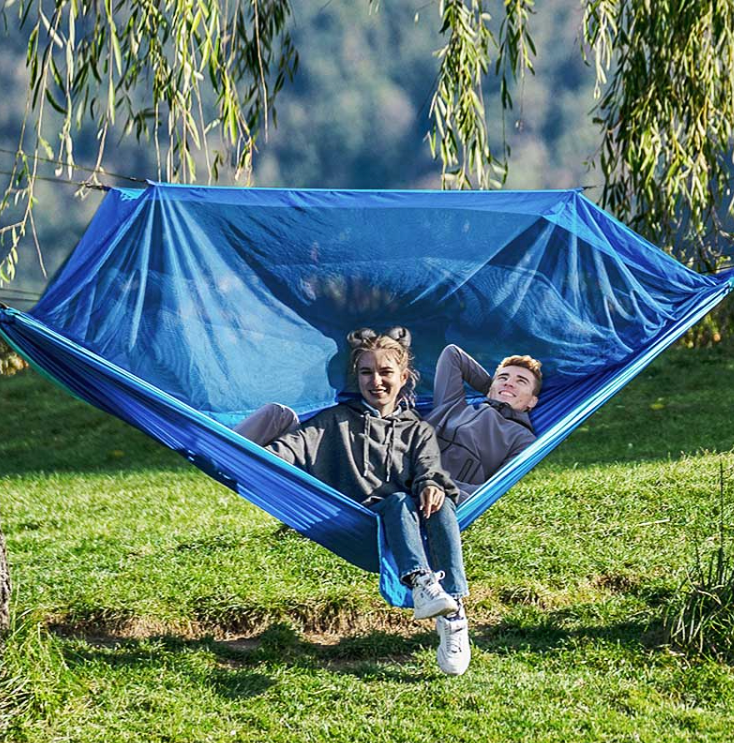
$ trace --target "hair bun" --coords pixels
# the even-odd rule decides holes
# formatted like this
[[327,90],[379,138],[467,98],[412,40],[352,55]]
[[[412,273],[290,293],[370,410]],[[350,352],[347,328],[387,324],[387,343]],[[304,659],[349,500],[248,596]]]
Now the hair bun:
[[375,339],[379,336],[375,331],[369,328],[361,328],[351,332],[347,336],[347,341],[352,348],[358,348],[367,342]]
[[386,331],[385,335],[400,343],[403,347],[407,349],[411,347],[412,339],[411,333],[407,328],[400,326],[395,326]]

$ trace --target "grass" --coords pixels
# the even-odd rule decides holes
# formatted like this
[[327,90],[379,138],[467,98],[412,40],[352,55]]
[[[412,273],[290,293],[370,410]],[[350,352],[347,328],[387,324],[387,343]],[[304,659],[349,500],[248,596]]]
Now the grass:
[[700,547],[696,545],[695,561],[686,578],[684,585],[668,607],[664,621],[668,636],[674,645],[690,652],[723,660],[727,662],[734,661],[734,559],[729,532],[727,501],[727,491],[722,462],[720,480],[717,545],[710,553],[707,560],[702,559]]
[[10,743],[46,741],[413,741],[451,738],[464,741],[729,741],[734,723],[734,668],[724,663],[681,653],[666,645],[662,618],[693,558],[692,536],[711,535],[703,549],[715,549],[720,464],[733,477],[734,350],[721,345],[711,350],[672,349],[577,432],[465,533],[465,554],[471,589],[473,660],[468,674],[458,679],[445,678],[435,666],[435,639],[429,623],[413,623],[407,613],[387,608],[377,594],[376,577],[361,572],[289,530],[132,429],[68,397],[30,371],[0,381],[0,506],[14,581],[14,622],[0,675],[0,737]]

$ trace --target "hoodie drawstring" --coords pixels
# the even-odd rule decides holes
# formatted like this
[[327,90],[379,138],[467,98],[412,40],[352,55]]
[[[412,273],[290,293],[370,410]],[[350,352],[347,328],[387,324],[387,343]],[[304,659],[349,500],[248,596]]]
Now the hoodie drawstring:
[[369,439],[371,424],[371,417],[368,413],[364,415],[365,422],[364,431],[363,462],[363,476],[366,477],[368,473],[368,468],[369,458],[368,454],[369,444]]
[[390,482],[391,478],[391,474],[394,444],[395,420],[390,420],[387,434],[385,462],[386,476],[386,482]]
[[[395,420],[389,420],[387,424],[387,429],[385,443],[385,454],[384,465],[386,472],[386,482],[391,482],[391,474],[395,444]],[[363,461],[363,476],[367,477],[369,466],[369,453],[371,426],[371,416],[367,413],[364,417],[364,424]]]

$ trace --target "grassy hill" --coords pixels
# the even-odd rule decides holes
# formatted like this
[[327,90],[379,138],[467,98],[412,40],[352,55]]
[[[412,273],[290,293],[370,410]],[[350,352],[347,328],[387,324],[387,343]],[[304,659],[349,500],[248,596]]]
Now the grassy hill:
[[435,741],[729,741],[734,727],[734,669],[725,663],[684,654],[668,646],[662,624],[664,609],[678,591],[698,545],[705,556],[715,545],[720,466],[725,467],[730,529],[734,504],[734,347],[721,345],[712,349],[673,349],[665,354],[464,533],[474,658],[468,674],[458,679],[444,678],[435,665],[436,638],[429,623],[413,623],[408,613],[388,608],[378,595],[376,577],[361,572],[294,533],[132,429],[80,403],[30,371],[0,381],[0,508],[14,579],[14,625],[0,673],[0,737],[9,741]]

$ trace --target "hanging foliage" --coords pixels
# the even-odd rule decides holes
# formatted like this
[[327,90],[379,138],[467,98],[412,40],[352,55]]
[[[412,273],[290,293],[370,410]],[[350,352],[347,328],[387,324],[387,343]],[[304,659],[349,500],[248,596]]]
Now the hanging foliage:
[[[731,258],[733,236],[725,221],[732,216],[732,133],[734,111],[734,2],[715,0],[581,0],[584,12],[580,33],[581,54],[594,67],[596,107],[592,115],[600,128],[600,145],[593,162],[604,176],[600,204],[696,269],[712,271]],[[499,76],[502,131],[505,112],[513,107],[511,87],[528,72],[534,73],[533,60],[536,51],[528,28],[535,7],[532,0],[504,0],[496,37],[490,30],[490,8],[501,4],[469,0],[444,0],[440,5],[447,43],[438,53],[442,63],[431,109],[433,124],[429,139],[433,154],[442,161],[444,187],[497,187],[504,182],[510,154],[506,141],[498,154],[489,148],[487,134],[488,113],[481,95],[487,73]]]
[[[74,138],[84,121],[95,123],[98,145],[95,171],[102,170],[108,135],[113,126],[121,127],[124,134],[150,138],[155,143],[159,178],[174,182],[194,182],[197,177],[197,154],[205,163],[208,181],[217,180],[221,167],[231,165],[236,179],[249,180],[254,143],[259,132],[267,129],[275,97],[297,68],[298,57],[287,29],[290,0],[112,0],[57,0],[50,4],[41,0],[5,0],[6,19],[16,6],[18,26],[29,33],[26,62],[29,72],[28,97],[12,177],[0,203],[0,215],[8,211],[18,217],[0,228],[0,282],[13,280],[19,242],[29,229],[36,239],[32,213],[39,156],[62,163],[56,174],[71,176],[75,168]],[[209,147],[216,135],[221,143],[219,150]],[[88,185],[97,183],[94,172]]]
[[[0,283],[13,279],[19,243],[29,228],[35,239],[32,211],[39,156],[61,162],[69,176],[74,168],[74,133],[84,121],[95,121],[99,146],[95,170],[100,170],[110,127],[154,140],[161,179],[194,183],[202,160],[210,182],[219,178],[223,166],[231,164],[234,178],[248,184],[255,138],[268,127],[276,95],[297,70],[298,58],[288,28],[291,12],[289,0],[88,0],[5,0],[5,15],[16,9],[19,26],[28,32],[29,97],[12,177],[0,203],[0,216],[21,212],[0,229]],[[725,219],[732,214],[732,125],[734,114],[734,2],[718,0],[581,0],[580,50],[595,72],[600,146],[593,161],[603,175],[602,205],[697,269],[715,270],[733,245]],[[427,137],[434,158],[441,162],[443,188],[498,188],[505,181],[511,153],[504,136],[500,147],[490,147],[489,120],[498,118],[503,132],[506,112],[512,108],[515,83],[534,70],[536,51],[529,28],[535,12],[533,0],[440,0],[437,6],[443,45],[436,53],[439,65],[430,112],[431,122]],[[484,104],[483,90],[489,76],[498,77],[500,91],[498,110]],[[209,148],[216,136],[221,144],[217,150]]]
[[28,367],[27,362],[21,357],[9,346],[0,338],[0,376],[12,376],[20,371],[22,371]]
[[732,213],[732,128],[734,121],[734,3],[729,0],[597,0],[586,2],[583,33],[596,69],[596,119],[603,135],[597,159],[604,178],[602,203],[619,217],[699,269],[714,270],[723,259],[721,254],[732,251],[732,235],[721,220]]
[[487,6],[498,4],[472,0],[442,0],[439,7],[442,22],[441,33],[447,36],[447,43],[435,53],[440,61],[440,69],[430,111],[432,126],[428,138],[433,158],[440,158],[442,165],[442,184],[444,188],[499,188],[506,179],[510,150],[504,136],[501,154],[497,155],[489,146],[487,115],[483,94],[483,85],[488,74],[493,73],[500,78],[502,131],[504,135],[504,113],[513,106],[511,91],[512,83],[527,72],[534,72],[532,59],[535,49],[529,30],[528,22],[534,6],[533,0],[506,0],[502,6],[503,16],[496,35],[491,29],[493,18]]

